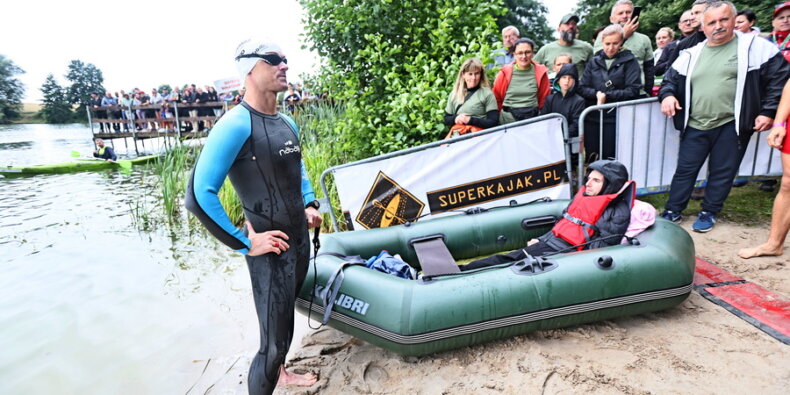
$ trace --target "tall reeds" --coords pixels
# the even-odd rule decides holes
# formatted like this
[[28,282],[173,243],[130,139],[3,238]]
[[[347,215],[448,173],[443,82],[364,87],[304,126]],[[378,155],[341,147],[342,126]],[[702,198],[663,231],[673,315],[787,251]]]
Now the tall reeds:
[[[358,159],[354,156],[355,152],[348,152],[337,148],[342,147],[344,136],[335,130],[336,125],[345,115],[345,108],[340,104],[335,104],[328,102],[321,102],[303,108],[295,115],[294,119],[300,131],[300,137],[302,148],[302,158],[310,180],[317,196],[323,197],[323,191],[320,185],[320,177],[323,171],[334,166]],[[335,210],[335,217],[343,221],[343,215],[338,205],[339,201],[333,178],[328,180],[329,197],[337,206]],[[325,215],[321,230],[328,233],[333,231],[328,215]]]
[[157,161],[154,166],[154,172],[159,178],[162,202],[161,208],[168,224],[173,225],[180,217],[183,198],[189,179],[190,173],[201,147],[191,145],[181,144],[176,144],[161,157]]

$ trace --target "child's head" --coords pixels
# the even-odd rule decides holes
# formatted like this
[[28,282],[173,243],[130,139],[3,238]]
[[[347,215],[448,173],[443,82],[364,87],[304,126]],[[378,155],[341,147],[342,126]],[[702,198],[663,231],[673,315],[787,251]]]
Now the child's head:
[[572,57],[570,54],[564,53],[560,53],[562,54],[557,55],[554,60],[553,63],[553,70],[555,73],[559,72],[562,66],[566,64],[569,64],[573,62]]
[[555,85],[557,89],[561,91],[563,95],[564,95],[573,88],[578,78],[578,72],[576,67],[574,64],[570,63],[561,66],[556,75],[555,80]]

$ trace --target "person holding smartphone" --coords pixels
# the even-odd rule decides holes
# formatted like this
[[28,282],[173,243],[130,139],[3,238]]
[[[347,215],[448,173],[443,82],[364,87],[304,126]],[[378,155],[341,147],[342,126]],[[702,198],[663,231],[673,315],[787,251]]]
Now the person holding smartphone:
[[[641,12],[641,7],[635,7],[633,3],[629,0],[618,0],[612,8],[610,16],[610,22],[614,24],[620,24],[623,28],[625,41],[621,47],[630,51],[638,60],[640,67],[640,75],[642,86],[640,96],[646,97],[648,93],[652,91],[655,76],[652,40],[647,36],[641,33],[637,32],[639,25],[639,16]],[[603,49],[602,38],[600,34],[596,39],[594,46],[595,53]]]

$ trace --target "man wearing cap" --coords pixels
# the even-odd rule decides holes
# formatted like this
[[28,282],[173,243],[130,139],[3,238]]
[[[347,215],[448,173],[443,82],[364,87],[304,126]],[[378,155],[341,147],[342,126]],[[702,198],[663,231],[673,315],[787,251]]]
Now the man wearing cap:
[[493,51],[491,54],[495,64],[500,67],[513,63],[515,61],[515,57],[511,50],[513,45],[520,37],[519,30],[514,26],[508,26],[502,29],[502,36],[503,48],[498,49]]
[[784,2],[778,5],[777,5],[773,13],[772,23],[773,31],[766,36],[771,42],[775,44],[786,60],[790,63],[790,2]]
[[711,230],[729,192],[751,136],[756,131],[764,131],[772,126],[784,83],[790,74],[790,66],[774,46],[752,34],[742,34],[733,30],[736,13],[734,5],[726,0],[710,3],[703,13],[702,29],[707,38],[704,42],[682,52],[666,73],[659,94],[662,113],[673,118],[675,128],[681,132],[677,167],[672,179],[669,197],[661,216],[673,222],[680,222],[682,211],[686,208],[695,182],[704,161],[708,159],[708,180],[701,210],[691,229],[698,232],[706,232]]
[[[271,394],[279,380],[280,384],[313,385],[316,381],[314,374],[298,375],[286,372],[283,365],[293,336],[294,304],[307,270],[310,242],[307,229],[319,226],[321,222],[317,201],[303,166],[297,126],[289,117],[277,112],[277,94],[287,89],[287,62],[280,47],[268,40],[246,40],[238,46],[235,57],[237,69],[247,91],[243,102],[224,115],[212,130],[196,163],[185,197],[185,205],[217,239],[245,256],[251,278],[253,296],[260,327],[260,348],[251,365],[248,378],[249,394]],[[231,222],[216,195],[228,176],[241,202],[246,220],[244,229],[239,229]]]
[[583,75],[585,64],[593,55],[593,47],[588,43],[582,40],[576,40],[578,33],[578,27],[579,17],[574,14],[567,14],[561,20],[557,31],[559,35],[559,39],[540,48],[533,60],[538,63],[545,65],[550,71],[550,78],[554,77],[551,72],[554,66],[553,62],[557,56],[563,53],[570,54],[580,76]]
[[[630,50],[637,59],[640,66],[641,78],[643,85],[641,94],[645,95],[652,90],[655,75],[652,42],[649,37],[636,31],[639,26],[639,18],[632,18],[634,6],[630,0],[618,0],[612,8],[609,21],[613,24],[619,24],[623,27],[625,40],[621,48]],[[597,52],[602,49],[602,37],[599,35],[596,39],[594,46],[594,51]]]

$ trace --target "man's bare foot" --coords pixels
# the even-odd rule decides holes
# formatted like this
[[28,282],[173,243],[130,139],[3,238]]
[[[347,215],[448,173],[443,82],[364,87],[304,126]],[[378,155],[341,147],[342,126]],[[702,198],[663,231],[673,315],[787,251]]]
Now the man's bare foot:
[[318,380],[317,376],[312,373],[299,374],[293,373],[288,372],[282,364],[280,367],[280,373],[277,386],[286,386],[290,385],[297,386],[308,387],[314,385]]
[[779,247],[778,249],[771,247],[765,243],[758,246],[749,248],[744,248],[739,251],[738,254],[741,258],[746,259],[762,256],[777,256],[782,255],[783,251],[783,247]]

